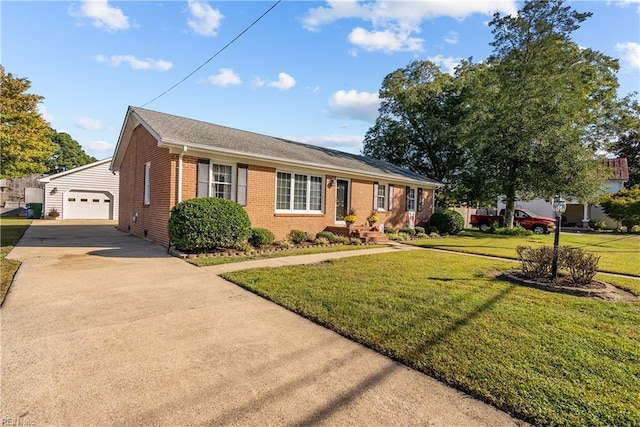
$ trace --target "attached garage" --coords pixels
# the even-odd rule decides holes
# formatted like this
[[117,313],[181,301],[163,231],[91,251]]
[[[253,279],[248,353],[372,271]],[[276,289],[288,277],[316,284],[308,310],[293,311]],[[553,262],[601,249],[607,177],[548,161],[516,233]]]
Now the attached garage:
[[70,220],[112,220],[118,218],[118,207],[119,175],[109,170],[111,158],[109,158],[43,178],[39,181],[45,184],[45,205],[43,211],[45,218],[52,209],[58,210],[61,219]]

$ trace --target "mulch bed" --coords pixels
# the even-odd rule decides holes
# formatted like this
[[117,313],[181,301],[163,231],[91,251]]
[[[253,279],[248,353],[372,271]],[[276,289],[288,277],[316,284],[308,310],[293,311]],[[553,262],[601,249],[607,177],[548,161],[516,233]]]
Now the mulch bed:
[[589,285],[581,286],[576,286],[571,280],[569,276],[559,276],[556,281],[549,279],[531,279],[524,276],[521,271],[515,270],[509,270],[496,275],[497,279],[505,280],[519,285],[531,287],[542,290],[552,292],[562,293],[581,297],[585,297],[610,301],[634,301],[638,300],[638,296],[607,283],[593,279]]

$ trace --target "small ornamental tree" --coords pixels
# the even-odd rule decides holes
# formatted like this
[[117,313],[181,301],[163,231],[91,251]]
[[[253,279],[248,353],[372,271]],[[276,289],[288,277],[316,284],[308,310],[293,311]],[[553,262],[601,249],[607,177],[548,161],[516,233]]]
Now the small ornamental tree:
[[636,225],[640,225],[640,185],[636,185],[629,189],[625,188],[620,189],[616,194],[606,194],[601,197],[599,203],[605,211],[608,216],[626,226],[629,232]]
[[229,200],[218,198],[194,198],[176,204],[171,211],[168,227],[169,236],[170,240],[178,249],[191,252],[200,252],[222,248],[232,247],[245,241],[251,233],[251,227],[248,215],[238,203]]
[[429,224],[436,227],[441,234],[457,234],[464,229],[465,221],[461,214],[455,211],[446,209],[448,210],[443,210],[433,213],[430,219]]

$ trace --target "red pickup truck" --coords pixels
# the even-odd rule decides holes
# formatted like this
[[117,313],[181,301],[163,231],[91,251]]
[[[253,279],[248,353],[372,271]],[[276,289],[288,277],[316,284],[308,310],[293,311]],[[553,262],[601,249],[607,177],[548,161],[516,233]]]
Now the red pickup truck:
[[[543,234],[548,233],[554,230],[556,226],[556,220],[552,218],[540,216],[536,214],[520,208],[516,208],[514,216],[516,223],[526,229],[532,230],[536,234]],[[485,231],[490,227],[492,223],[497,223],[502,224],[504,216],[504,209],[502,209],[499,215],[471,215],[470,222],[471,226],[478,227],[481,231]]]

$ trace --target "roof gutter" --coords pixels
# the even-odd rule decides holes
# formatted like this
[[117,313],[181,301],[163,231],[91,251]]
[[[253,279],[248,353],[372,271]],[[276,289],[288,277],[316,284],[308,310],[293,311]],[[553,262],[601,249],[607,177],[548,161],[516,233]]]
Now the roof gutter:
[[[245,152],[234,150],[220,149],[198,144],[189,144],[192,150],[197,149],[207,152],[239,157],[246,159],[271,162],[275,163],[308,168],[318,170],[327,173],[332,173],[337,175],[354,172],[327,165],[320,165],[313,163],[298,161],[287,160],[271,156],[263,156],[253,155]],[[441,188],[443,184],[436,182],[432,182],[400,176],[394,173],[386,174],[380,174],[358,170],[357,175],[365,176],[370,178],[387,180],[391,178],[404,182],[417,184],[431,188]],[[164,139],[158,144],[185,150],[187,146],[182,142],[166,139]]]

